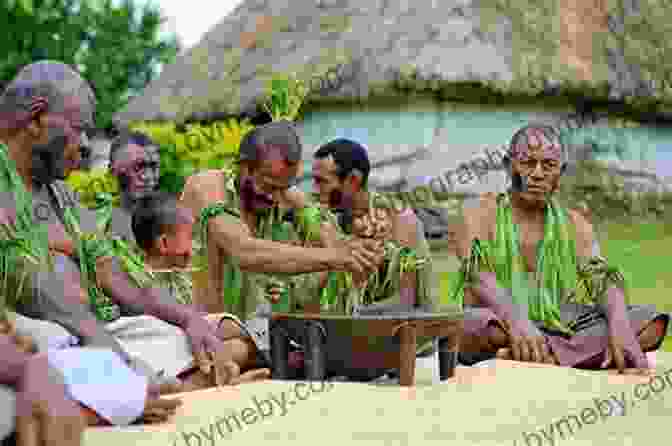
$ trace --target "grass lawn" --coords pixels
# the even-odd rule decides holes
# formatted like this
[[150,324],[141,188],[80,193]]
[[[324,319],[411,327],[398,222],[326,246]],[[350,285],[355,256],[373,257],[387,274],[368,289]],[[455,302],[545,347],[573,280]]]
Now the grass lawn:
[[[659,311],[672,313],[672,267],[669,262],[672,257],[672,225],[661,222],[611,222],[602,225],[597,231],[603,254],[611,263],[622,268],[630,286],[630,299],[632,304],[655,304]],[[432,245],[435,262],[435,270],[449,277],[454,276],[457,265],[456,259],[447,253],[445,246],[440,241]],[[440,292],[442,297],[446,296],[446,285],[440,286],[437,280],[435,286],[436,292]],[[672,352],[672,336],[664,343],[664,350]]]

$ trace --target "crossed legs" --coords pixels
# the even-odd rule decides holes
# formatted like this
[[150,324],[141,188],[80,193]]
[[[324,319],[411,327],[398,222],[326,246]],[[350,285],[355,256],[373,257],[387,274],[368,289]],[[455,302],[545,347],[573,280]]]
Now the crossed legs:
[[[467,352],[478,352],[494,354],[500,359],[513,359],[508,336],[502,326],[497,321],[491,321],[483,332],[477,333],[464,333],[461,342],[461,350]],[[637,337],[643,352],[650,352],[656,350],[663,340],[665,336],[667,322],[663,316],[660,316],[647,324],[638,332]],[[599,367],[600,361],[602,354],[599,354],[597,357],[591,358],[576,366],[579,368],[592,368]]]

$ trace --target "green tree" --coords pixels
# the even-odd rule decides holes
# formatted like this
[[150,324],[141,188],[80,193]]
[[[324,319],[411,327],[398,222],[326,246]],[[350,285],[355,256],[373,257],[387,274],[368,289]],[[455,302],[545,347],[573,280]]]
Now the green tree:
[[180,45],[175,35],[164,37],[159,35],[160,28],[165,20],[159,8],[150,3],[140,6],[136,0],[124,0],[115,4],[110,0],[0,0],[0,86],[12,79],[20,68],[36,60],[45,59],[58,60],[78,68],[94,87],[98,101],[96,125],[104,128],[110,126],[112,115],[126,104],[130,96],[137,94],[156,77],[162,65],[173,61],[180,49]]

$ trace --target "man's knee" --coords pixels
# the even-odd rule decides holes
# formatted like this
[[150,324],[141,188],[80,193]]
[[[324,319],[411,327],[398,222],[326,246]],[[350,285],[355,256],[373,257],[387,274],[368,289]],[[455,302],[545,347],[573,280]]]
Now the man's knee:
[[662,342],[666,334],[667,326],[667,320],[664,318],[658,318],[647,325],[640,333],[638,337],[641,346],[643,350],[649,350],[657,348]]

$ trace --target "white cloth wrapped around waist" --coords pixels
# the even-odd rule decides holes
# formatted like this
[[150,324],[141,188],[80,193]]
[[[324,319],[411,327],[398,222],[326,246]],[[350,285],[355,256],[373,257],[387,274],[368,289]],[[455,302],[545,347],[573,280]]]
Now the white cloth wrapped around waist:
[[114,425],[124,426],[130,424],[141,416],[144,410],[148,389],[148,378],[137,374],[124,363],[119,356],[110,350],[79,347],[63,349],[50,349],[47,353],[47,358],[51,366],[60,371],[63,376],[69,396],[95,412],[102,418]]
[[14,321],[14,326],[17,334],[30,337],[36,345],[38,352],[45,351],[52,349],[60,349],[72,347],[79,345],[79,340],[60,325],[50,322],[26,317],[16,313],[9,312],[9,318]]

